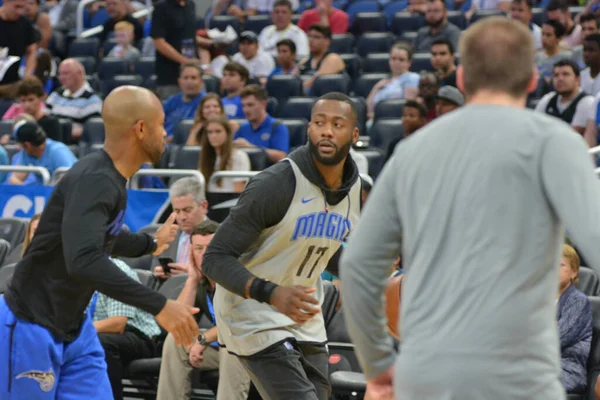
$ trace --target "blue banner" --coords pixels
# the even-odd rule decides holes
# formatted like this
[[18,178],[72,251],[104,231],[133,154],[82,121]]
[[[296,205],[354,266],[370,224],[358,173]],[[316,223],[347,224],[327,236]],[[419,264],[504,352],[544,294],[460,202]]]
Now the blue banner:
[[[49,186],[32,186],[0,185],[0,216],[4,218],[13,217],[28,218],[37,213],[41,213],[54,188]],[[160,215],[168,204],[168,192],[133,190],[128,190],[128,200],[125,220],[125,224],[134,232],[152,223],[156,215]]]

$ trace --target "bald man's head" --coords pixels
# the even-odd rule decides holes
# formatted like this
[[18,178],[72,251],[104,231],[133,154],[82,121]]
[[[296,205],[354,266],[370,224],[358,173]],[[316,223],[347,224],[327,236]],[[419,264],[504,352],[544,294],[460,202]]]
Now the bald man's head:
[[102,116],[105,125],[106,137],[106,142],[113,144],[121,143],[130,146],[132,150],[142,152],[144,160],[155,164],[159,162],[164,151],[164,142],[166,135],[164,128],[164,111],[158,98],[151,92],[144,88],[132,86],[121,86],[112,91],[106,98],[103,105]]
[[81,62],[74,59],[70,58],[64,60],[59,66],[59,72],[58,76],[62,86],[72,92],[79,90],[85,83],[85,69]]

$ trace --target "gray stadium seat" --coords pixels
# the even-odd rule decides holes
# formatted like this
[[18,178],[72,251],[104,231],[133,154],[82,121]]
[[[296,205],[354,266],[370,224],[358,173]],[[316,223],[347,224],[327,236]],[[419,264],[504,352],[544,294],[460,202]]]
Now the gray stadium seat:
[[402,119],[380,119],[375,121],[369,133],[370,138],[370,147],[375,147],[384,151],[388,150],[390,143],[397,139],[402,138],[403,134]]
[[307,133],[308,121],[304,119],[279,119],[280,122],[288,128],[290,139],[290,149],[302,146],[307,142]]
[[505,15],[502,11],[493,9],[489,9],[487,10],[476,10],[473,14],[469,21],[469,25],[474,23],[481,19],[486,18],[492,16],[503,16]]
[[390,99],[388,100],[384,100],[377,103],[374,110],[374,120],[385,118],[402,118],[403,110],[404,105],[406,101],[403,99]]
[[278,108],[278,104],[279,104],[277,99],[273,97],[268,97],[267,102],[267,108],[266,110],[269,115],[277,117]]
[[138,257],[120,257],[123,261],[127,263],[132,269],[141,270],[151,270],[153,266],[152,264],[153,256],[152,254],[148,254]]
[[347,53],[345,54],[340,54],[340,58],[341,57],[345,64],[345,70],[352,80],[356,79],[360,75],[361,69],[361,58],[357,54],[351,53]]
[[0,116],[4,115],[7,110],[14,104],[14,100],[10,99],[0,99]]
[[134,73],[139,75],[146,79],[152,76],[155,72],[155,57],[141,57],[134,65]]
[[157,278],[155,277],[151,271],[147,270],[145,270],[135,269],[135,271],[142,284],[150,288],[155,289],[157,288],[158,284]]
[[383,79],[389,78],[389,74],[385,73],[368,73],[360,76],[358,79],[354,81],[354,85],[353,89],[356,96],[361,96],[367,98],[371,91],[374,85],[378,82]]
[[12,159],[13,156],[18,153],[21,149],[18,144],[6,144],[8,145],[4,145],[4,147],[8,155],[9,159]]
[[14,120],[1,120],[0,123],[0,136],[2,136],[6,134],[11,135],[12,138]]
[[429,71],[433,71],[434,69],[431,63],[431,55],[428,53],[417,53],[413,55],[411,64],[410,71],[415,72],[420,72],[424,70]]
[[391,26],[391,30],[396,36],[400,36],[402,34],[407,31],[417,31],[426,24],[422,15],[417,13],[415,14],[408,12],[400,12],[395,14],[392,20]]
[[16,264],[10,264],[2,267],[0,267],[0,295],[4,293],[6,290],[12,278]]
[[129,85],[132,86],[143,86],[143,78],[139,75],[123,74],[125,75],[117,75],[110,78],[104,79],[101,84],[102,93],[105,97],[113,90],[121,86]]
[[120,58],[104,58],[100,63],[98,70],[98,75],[101,80],[112,78],[117,75],[122,75],[127,74],[130,72],[126,61]]
[[83,129],[83,134],[82,141],[89,144],[100,144],[104,143],[105,135],[105,128],[101,117],[92,117],[85,122]]
[[82,57],[72,57],[75,59],[81,62],[81,63],[84,67],[86,74],[91,74],[95,73],[96,69],[96,58],[94,57],[88,56],[84,56]]
[[207,75],[203,75],[202,77],[204,84],[206,93],[219,93],[219,86],[220,84],[218,79],[213,76]]
[[378,12],[359,12],[355,17],[350,28],[350,30],[354,35],[358,36],[368,32],[385,32],[387,28],[387,22],[385,17],[382,13]]
[[595,271],[589,268],[585,267],[580,267],[579,274],[579,283],[576,285],[579,290],[588,296],[598,296],[600,293],[600,280],[598,276]]
[[2,266],[7,257],[11,250],[11,245],[8,241],[4,239],[0,239],[0,266]]
[[137,232],[142,233],[146,233],[152,235],[157,231],[160,226],[163,226],[160,224],[152,224],[142,228]]
[[376,53],[368,54],[363,60],[363,71],[366,73],[383,73],[388,74],[390,73],[389,62],[389,53],[383,53]]
[[60,117],[59,122],[61,126],[63,141],[66,143],[70,143],[72,138],[71,134],[72,130],[72,122],[70,119],[66,118],[61,118]]
[[69,57],[87,57],[87,56],[95,58],[98,56],[99,44],[99,40],[96,38],[79,38],[70,43],[68,53]]
[[18,218],[0,218],[0,239],[6,240],[13,248],[19,244],[24,240],[27,228],[27,223],[25,220]]
[[174,169],[198,169],[198,163],[201,149],[200,146],[181,146],[176,152],[174,164]]
[[116,39],[112,38],[108,38],[110,39],[106,39],[102,44],[103,54],[105,57],[109,55],[110,51],[117,45],[117,43]]
[[194,119],[181,120],[177,125],[174,130],[173,139],[173,143],[177,145],[183,145],[187,142],[190,131],[194,123]]
[[327,75],[323,75],[316,78],[312,87],[311,95],[318,97],[330,92],[341,92],[347,94],[349,94],[351,84],[350,79],[347,75],[343,74],[331,74]]
[[354,49],[354,45],[355,39],[353,35],[349,33],[343,34],[336,34],[332,35],[332,40],[330,45],[328,51],[339,54],[346,53],[352,53]]
[[369,53],[382,52],[388,53],[395,40],[394,36],[388,32],[371,32],[369,33],[365,33],[358,38],[356,45],[356,53],[362,57],[366,57]]
[[364,150],[356,150],[361,154],[362,154],[367,158],[368,162],[369,171],[368,172],[370,176],[375,180],[383,167],[385,160],[385,155],[383,151],[379,149],[375,148],[369,148]]
[[244,23],[244,30],[248,30],[254,32],[258,35],[265,27],[271,25],[272,23],[270,15],[249,15]]
[[462,30],[466,29],[467,25],[467,21],[465,15],[462,11],[450,11],[449,9],[448,14],[448,22],[452,23],[458,27]]
[[172,276],[163,283],[158,290],[158,292],[165,296],[167,299],[176,300],[183,288],[187,279],[187,274],[179,274]]
[[281,118],[285,118],[302,119],[310,120],[311,110],[314,103],[316,99],[313,97],[292,97],[282,106],[278,116]]
[[268,163],[267,155],[264,149],[258,148],[241,148],[240,150],[244,151],[249,157],[251,165],[251,171],[261,171],[267,167]]
[[270,96],[278,100],[280,107],[290,98],[304,95],[303,92],[302,80],[298,77],[290,75],[276,75],[269,78],[267,82],[266,88]]

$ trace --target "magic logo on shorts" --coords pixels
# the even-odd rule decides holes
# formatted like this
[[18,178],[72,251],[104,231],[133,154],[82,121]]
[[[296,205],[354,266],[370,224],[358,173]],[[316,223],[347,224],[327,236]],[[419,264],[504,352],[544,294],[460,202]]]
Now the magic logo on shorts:
[[351,229],[351,221],[343,215],[333,212],[320,211],[302,215],[296,219],[294,232],[289,241],[296,241],[301,238],[325,238],[338,241],[343,242]]

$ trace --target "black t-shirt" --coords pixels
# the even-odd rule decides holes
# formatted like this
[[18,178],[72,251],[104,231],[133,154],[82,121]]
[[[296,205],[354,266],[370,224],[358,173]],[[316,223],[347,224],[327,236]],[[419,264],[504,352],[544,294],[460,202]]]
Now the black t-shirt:
[[37,122],[42,128],[45,132],[47,137],[51,139],[56,141],[63,142],[64,140],[61,126],[59,120],[52,116],[45,115],[41,118]]
[[[154,38],[163,38],[180,53],[182,49],[182,41],[187,40],[191,40],[195,44],[195,6],[193,1],[189,0],[185,0],[185,6],[181,7],[176,0],[163,0],[156,4],[153,12],[152,19],[151,36]],[[157,76],[157,85],[176,85],[179,72],[180,65],[161,55],[159,51],[156,51],[156,57],[155,68]]]
[[456,87],[457,89],[456,76],[456,70],[452,72],[452,73],[442,80],[442,85],[446,85]]
[[155,315],[164,307],[166,300],[162,295],[131,279],[108,259],[109,255],[137,257],[153,251],[154,246],[152,237],[146,234],[135,234],[122,229],[127,201],[126,180],[117,170],[106,152],[98,151],[78,161],[64,176],[55,188],[44,210],[34,237],[21,262],[16,266],[11,284],[5,294],[5,300],[17,317],[43,326],[63,340],[71,341],[76,338],[84,318],[84,313],[95,290],[124,303],[129,304]]
[[[22,16],[15,21],[6,21],[0,18],[0,48],[4,48],[8,47],[10,56],[24,57],[26,53],[27,47],[36,42],[35,31],[33,25],[26,17]],[[20,63],[16,61],[8,70],[0,82],[0,84],[7,84],[19,81],[18,71]]]
[[[141,23],[135,18],[131,14],[127,14],[122,20],[123,21],[130,22],[134,27],[134,44],[143,38],[143,27]],[[105,41],[109,33],[113,32],[115,27],[116,23],[121,22],[110,18],[103,26],[103,30],[100,36],[101,42]]]

